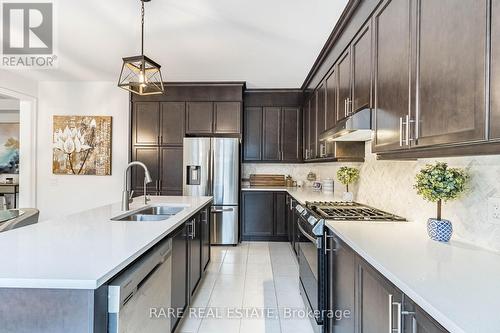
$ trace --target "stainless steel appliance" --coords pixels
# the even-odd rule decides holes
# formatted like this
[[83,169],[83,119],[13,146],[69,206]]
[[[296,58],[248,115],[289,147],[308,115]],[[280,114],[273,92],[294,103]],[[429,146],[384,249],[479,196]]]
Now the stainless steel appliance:
[[183,194],[193,196],[214,196],[211,212],[211,223],[210,228],[211,244],[224,245],[234,245],[238,244],[239,206],[239,150],[240,144],[238,138],[184,138],[183,166],[183,177],[184,181]]
[[171,238],[163,241],[146,254],[112,281],[108,287],[108,333],[119,333],[138,332],[159,333],[170,332],[170,326],[171,320],[168,316],[168,312],[171,305],[171,274],[172,270],[171,255],[172,243]]
[[328,264],[326,257],[328,239],[325,228],[325,220],[346,221],[392,221],[397,222],[406,220],[401,217],[367,206],[352,202],[306,202],[305,206],[298,204],[294,207],[299,215],[297,223],[298,236],[296,238],[296,243],[298,247],[299,275],[301,295],[307,308],[314,311],[315,316],[311,319],[315,332],[324,332],[328,318],[328,311],[334,309],[328,309],[328,282],[331,278],[328,274]]

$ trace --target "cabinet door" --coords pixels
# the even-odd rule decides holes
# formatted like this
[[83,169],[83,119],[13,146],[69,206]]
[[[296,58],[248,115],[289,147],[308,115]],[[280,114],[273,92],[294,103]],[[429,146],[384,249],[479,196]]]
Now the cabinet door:
[[201,222],[201,228],[200,226],[201,233],[202,245],[201,264],[202,270],[205,270],[210,260],[211,249],[210,246],[210,216],[209,212],[210,206],[208,206],[201,210],[200,214]]
[[213,129],[213,102],[187,102],[186,107],[187,108],[186,115],[186,134],[211,134]]
[[[490,138],[500,139],[500,16],[496,15],[492,15],[491,26],[491,89],[490,87],[491,95],[491,102],[490,106],[491,110],[490,121]],[[491,12],[494,13],[500,13],[500,0],[493,0]]]
[[352,95],[352,101],[351,112],[356,112],[364,108],[371,107],[371,90],[372,68],[372,56],[371,31],[370,26],[368,23],[360,32],[354,41],[352,45],[353,88]]
[[214,133],[221,134],[239,134],[241,126],[241,104],[238,102],[218,102],[214,104]]
[[351,58],[350,49],[348,49],[341,57],[338,63],[337,71],[338,75],[338,92],[339,106],[337,114],[337,120],[341,120],[348,116],[350,112],[351,92]]
[[159,103],[155,102],[136,102],[133,104],[132,123],[132,145],[157,145],[159,141]]
[[378,333],[393,332],[401,329],[398,324],[400,314],[398,314],[398,305],[402,306],[402,293],[395,288],[383,277],[364,262],[360,261],[359,266],[359,274],[361,290],[360,291],[361,302],[360,307],[360,333]]
[[271,237],[273,235],[274,215],[274,203],[273,192],[264,192],[244,191],[242,194],[242,213],[243,223],[242,232],[243,236]]
[[278,107],[265,107],[263,110],[263,160],[268,161],[277,161],[281,160],[281,141],[280,143],[281,131],[280,125],[281,119],[281,109]]
[[189,273],[190,289],[189,287],[190,296],[194,294],[196,288],[201,278],[202,267],[201,266],[201,256],[202,242],[200,230],[201,230],[201,219],[199,215],[197,215],[191,219],[191,225],[189,245],[189,263],[190,269]]
[[404,310],[408,315],[403,316],[404,326],[404,333],[447,333],[449,332],[445,329],[438,323],[430,317],[430,316],[407,297],[405,295],[404,306]]
[[312,96],[310,101],[309,124],[309,157],[312,158],[316,158],[317,156],[317,144],[316,146],[317,138],[317,109],[316,96],[313,92],[313,96]]
[[326,83],[322,83],[316,92],[317,110],[316,126],[317,130],[316,145],[318,151],[317,155],[320,157],[324,157],[325,153],[323,144],[319,142],[319,138],[322,132],[324,132],[326,128]]
[[286,211],[286,192],[275,192],[274,195],[274,209],[275,215],[274,222],[275,220],[274,236],[283,237],[287,237]]
[[295,162],[301,161],[301,154],[302,156],[301,145],[302,140],[301,133],[301,128],[302,126],[300,110],[299,108],[282,108],[282,115],[281,127],[282,135],[281,142],[282,148],[281,146],[282,155],[284,161]]
[[185,102],[164,102],[160,104],[161,123],[160,136],[160,143],[163,145],[182,145],[185,134]]
[[160,190],[162,195],[182,195],[183,189],[183,183],[182,179],[183,173],[183,147],[162,147],[160,150],[160,168],[161,172],[160,185]]
[[[158,148],[154,147],[133,147],[132,152],[132,160],[137,161],[143,162],[147,167],[153,181],[147,185],[147,193],[151,195],[156,195],[158,190],[157,186],[159,178],[159,152]],[[140,167],[133,167],[131,170],[131,189],[135,191],[135,196],[141,195],[143,194],[144,178],[144,170]]]
[[263,126],[263,112],[262,108],[256,107],[249,107],[245,108],[244,115],[244,122],[243,145],[243,157],[244,161],[258,161],[262,160],[262,142],[263,132],[262,134]]
[[375,132],[373,144],[373,152],[381,152],[402,149],[402,136],[401,127],[403,120],[409,113],[409,103],[410,99],[409,90],[409,74],[410,56],[409,52],[410,46],[409,32],[410,28],[409,7],[410,0],[386,0],[374,17],[375,41],[375,73],[374,77],[375,93],[375,105],[374,109],[375,125]]
[[335,126],[337,117],[338,103],[338,85],[336,71],[334,65],[334,70],[330,73],[326,80],[326,129],[329,129]]
[[417,46],[419,56],[417,60],[417,87],[416,142],[417,146],[424,146],[485,140],[485,130],[486,112],[485,101],[487,20],[487,0],[435,0],[433,1],[420,1],[418,20],[419,24]]
[[310,159],[310,140],[309,142],[310,134],[310,100],[308,100],[304,103],[303,110],[303,156],[304,160]]
[[188,255],[187,227],[185,223],[182,228],[175,232],[172,237],[172,282],[171,307],[176,310],[176,311],[172,317],[171,321],[172,333],[181,317],[177,317],[177,308],[183,310],[186,308],[188,301],[187,295],[188,269]]
[[355,333],[355,299],[357,264],[356,257],[356,253],[343,242],[334,235],[332,231],[328,230],[329,242],[328,248],[336,248],[335,252],[328,252],[327,262],[328,264],[328,276],[330,276],[328,283],[328,300],[329,304],[328,308],[337,311],[349,311],[349,315],[344,318],[337,319],[333,318],[328,322],[328,332],[334,332]]

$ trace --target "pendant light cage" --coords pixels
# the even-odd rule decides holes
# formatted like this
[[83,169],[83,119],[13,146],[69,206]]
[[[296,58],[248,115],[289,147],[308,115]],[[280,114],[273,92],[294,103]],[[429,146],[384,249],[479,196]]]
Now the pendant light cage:
[[161,71],[161,66],[157,63],[144,55],[144,2],[147,2],[151,0],[141,0],[141,55],[123,58],[123,63],[118,84],[119,87],[139,95],[147,95],[160,94],[164,92],[164,86]]

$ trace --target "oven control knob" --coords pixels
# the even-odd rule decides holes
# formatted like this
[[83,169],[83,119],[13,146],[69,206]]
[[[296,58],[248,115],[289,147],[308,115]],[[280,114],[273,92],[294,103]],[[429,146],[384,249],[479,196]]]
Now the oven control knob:
[[299,205],[296,205],[295,209],[300,213],[301,213],[305,210],[304,209],[301,205],[297,204]]
[[309,216],[308,221],[311,225],[315,225],[317,223],[317,219],[315,217],[311,216]]

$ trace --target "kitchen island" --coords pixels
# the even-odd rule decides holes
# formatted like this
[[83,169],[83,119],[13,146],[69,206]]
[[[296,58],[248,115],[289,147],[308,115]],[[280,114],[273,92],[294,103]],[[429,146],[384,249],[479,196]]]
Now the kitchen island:
[[138,211],[147,206],[169,206],[184,207],[180,212],[163,221],[115,221],[111,219],[123,215],[119,203],[104,206],[63,217],[58,218],[0,234],[0,251],[5,254],[0,270],[0,321],[3,332],[106,332],[107,292],[106,283],[162,240],[181,227],[212,202],[212,197],[165,197],[157,196],[145,206],[143,197],[137,197],[131,205],[130,212]]

